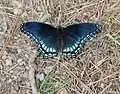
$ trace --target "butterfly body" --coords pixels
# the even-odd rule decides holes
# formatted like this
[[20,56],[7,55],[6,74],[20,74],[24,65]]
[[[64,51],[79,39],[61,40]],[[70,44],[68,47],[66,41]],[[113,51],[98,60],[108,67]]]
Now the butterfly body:
[[56,31],[57,35],[56,33],[57,36],[55,37],[56,39],[56,43],[55,41],[56,45],[56,50],[57,54],[61,53],[62,55],[63,51],[64,44],[63,39],[64,35],[63,34],[63,27],[59,26],[58,27]]
[[75,56],[79,53],[82,46],[85,42],[87,40],[94,35],[99,31],[99,26],[98,24],[88,23],[83,23],[71,25],[65,28],[60,26],[57,27],[59,28],[56,28],[50,25],[44,23],[36,22],[26,22],[21,25],[20,30],[27,35],[33,40],[37,43],[38,47],[38,50],[41,56],[48,57],[53,57],[58,55],[59,54],[65,55],[68,56]]

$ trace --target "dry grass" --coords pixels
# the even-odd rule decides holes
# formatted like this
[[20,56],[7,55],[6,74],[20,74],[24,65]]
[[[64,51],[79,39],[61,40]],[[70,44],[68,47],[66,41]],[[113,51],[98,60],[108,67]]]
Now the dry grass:
[[[36,92],[34,84],[35,82],[31,79],[35,77],[31,74],[36,70],[36,74],[37,88],[40,94],[53,94],[59,90],[62,87],[66,88],[68,94],[120,94],[120,0],[0,0],[0,23],[2,23],[0,27],[0,31],[2,30],[2,34],[0,33],[0,75],[0,94],[32,94],[32,92]],[[56,26],[60,25],[65,26],[76,23],[85,22],[96,22],[102,25],[102,32],[98,34],[88,42],[86,42],[85,46],[82,53],[76,58],[70,60],[66,60],[60,63],[57,59],[42,60],[38,58],[33,62],[31,64],[30,58],[36,58],[32,54],[36,53],[36,48],[35,44],[31,41],[23,34],[19,31],[19,26],[22,22],[30,20],[40,21],[52,24],[52,25]],[[41,74],[44,74],[42,81],[40,81],[41,77]],[[5,27],[7,22],[7,28]],[[37,66],[33,65],[36,64]],[[31,70],[32,67],[32,72]]]

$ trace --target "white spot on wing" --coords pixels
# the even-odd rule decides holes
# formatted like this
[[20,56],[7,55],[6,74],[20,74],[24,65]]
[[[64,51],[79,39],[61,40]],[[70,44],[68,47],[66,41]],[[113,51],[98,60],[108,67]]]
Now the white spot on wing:
[[53,48],[53,52],[56,52],[55,48],[54,50]]
[[89,36],[91,35],[87,35],[87,38],[91,37]]
[[87,38],[87,37],[85,37],[84,39],[86,42]]
[[66,52],[68,50],[64,49],[63,51]]
[[75,50],[75,53],[77,53],[77,50]]
[[50,56],[53,54],[49,53],[49,57]]
[[49,55],[45,54],[46,57]]
[[43,50],[42,53],[45,53]]
[[84,40],[81,40],[81,43],[84,43]]
[[46,51],[47,47],[47,46],[45,46],[44,48]]
[[38,39],[35,39],[36,42],[38,42]]
[[70,49],[71,53],[73,50],[73,48],[71,46]]
[[71,47],[74,49],[77,47],[73,46]]
[[48,49],[47,47],[46,52],[49,52],[49,48]]
[[36,38],[33,36],[32,37],[35,41]]
[[78,47],[78,44],[76,43],[73,45],[76,47]]
[[68,46],[66,50],[69,51],[70,50]]
[[43,43],[43,41],[40,41],[41,46]]
[[45,46],[44,42],[42,45],[43,49]]
[[69,55],[71,55],[71,53],[66,54]]
[[79,50],[80,50],[80,48],[76,49]]
[[54,49],[50,48],[50,52],[52,52],[52,50]]
[[28,35],[31,37],[34,35],[30,34]]

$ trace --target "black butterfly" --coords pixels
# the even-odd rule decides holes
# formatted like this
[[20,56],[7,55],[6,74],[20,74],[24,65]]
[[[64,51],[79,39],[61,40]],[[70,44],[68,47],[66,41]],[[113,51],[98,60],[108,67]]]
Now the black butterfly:
[[25,22],[27,23],[23,23],[20,27],[20,30],[27,35],[33,40],[37,43],[38,47],[39,55],[40,55],[44,57],[53,57],[58,55],[59,54],[65,55],[68,56],[75,56],[79,54],[81,48],[85,42],[87,40],[94,35],[99,31],[100,31],[99,25],[98,24],[90,23],[83,23],[71,25],[64,28],[60,26],[57,28],[54,27],[50,25],[44,23],[36,22]]

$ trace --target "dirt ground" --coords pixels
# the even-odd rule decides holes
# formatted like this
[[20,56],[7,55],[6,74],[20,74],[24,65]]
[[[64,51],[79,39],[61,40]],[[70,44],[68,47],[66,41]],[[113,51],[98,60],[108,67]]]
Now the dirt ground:
[[[120,0],[0,0],[0,94],[120,94]],[[61,61],[57,60],[60,58],[48,59],[43,59],[39,57],[36,58],[37,48],[35,42],[30,39],[24,34],[20,30],[20,24],[26,21],[36,21],[48,23],[54,26],[60,25],[64,27],[74,23],[91,22],[100,24],[102,28],[101,32],[97,34],[85,43],[85,45],[81,52],[76,58],[68,59]]]

